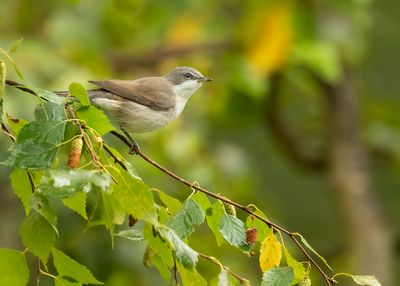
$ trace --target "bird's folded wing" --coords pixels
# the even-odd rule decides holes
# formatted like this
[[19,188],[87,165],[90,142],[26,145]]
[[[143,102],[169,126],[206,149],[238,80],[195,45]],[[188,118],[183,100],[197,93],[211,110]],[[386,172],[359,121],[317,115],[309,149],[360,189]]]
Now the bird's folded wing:
[[165,79],[161,77],[148,77],[130,81],[128,80],[115,80],[93,81],[88,81],[108,91],[128,100],[130,100],[155,110],[170,110],[174,108],[175,104],[175,94],[169,82]]

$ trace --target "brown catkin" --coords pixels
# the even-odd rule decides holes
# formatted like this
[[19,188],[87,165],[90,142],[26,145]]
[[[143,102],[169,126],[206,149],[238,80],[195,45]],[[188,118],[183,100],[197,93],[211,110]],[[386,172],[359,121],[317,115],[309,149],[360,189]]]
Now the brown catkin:
[[147,246],[145,250],[145,252],[143,258],[143,265],[148,268],[151,267],[151,261],[152,255],[153,257],[155,253],[154,251],[151,247]]
[[73,169],[74,169],[78,168],[82,151],[83,143],[82,138],[77,138],[72,141],[70,150],[68,162],[68,166]]
[[248,244],[253,244],[257,241],[258,237],[258,229],[255,227],[251,227],[246,230],[246,240]]

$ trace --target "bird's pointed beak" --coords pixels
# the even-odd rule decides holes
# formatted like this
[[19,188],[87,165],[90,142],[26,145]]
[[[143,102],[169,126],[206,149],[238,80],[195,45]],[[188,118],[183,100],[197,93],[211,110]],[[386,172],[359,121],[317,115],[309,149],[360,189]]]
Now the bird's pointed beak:
[[199,82],[206,82],[213,81],[213,78],[209,77],[201,77],[196,80]]

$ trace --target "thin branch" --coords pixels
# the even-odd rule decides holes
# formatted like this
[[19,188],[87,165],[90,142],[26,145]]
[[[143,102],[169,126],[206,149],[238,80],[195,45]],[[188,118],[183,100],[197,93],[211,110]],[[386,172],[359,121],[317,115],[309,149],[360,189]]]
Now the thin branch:
[[[288,235],[299,248],[307,258],[311,264],[315,266],[329,286],[334,285],[335,281],[327,275],[305,249],[299,241],[297,240],[295,232],[291,232],[280,226],[262,217],[256,213],[254,211],[250,206],[245,206],[231,200],[223,196],[216,194],[201,187],[196,183],[192,183],[177,175],[171,171],[162,166],[143,153],[138,146],[132,146],[131,142],[124,136],[114,131],[110,132],[118,138],[134,151],[138,155],[150,164],[177,181],[187,186],[191,189],[194,189],[203,193],[220,201],[227,203],[236,207],[258,219],[263,222],[271,228],[274,228]],[[24,86],[8,80],[5,82],[9,85],[15,86],[23,91],[33,94],[35,94],[32,90]],[[82,126],[78,122],[78,125],[82,134],[85,134]],[[44,275],[48,273],[44,273],[41,271]],[[96,158],[98,156],[93,156]]]
[[249,214],[263,222],[271,228],[281,231],[287,235],[288,235],[310,262],[311,264],[315,266],[329,286],[334,285],[334,281],[325,273],[319,265],[310,255],[305,249],[299,241],[297,240],[295,232],[291,232],[280,226],[266,219],[254,212],[254,211],[251,207],[242,205],[227,198],[223,196],[216,194],[201,187],[197,184],[192,183],[188,181],[169,170],[159,164],[146,155],[141,150],[138,146],[132,146],[128,139],[122,135],[114,131],[111,133],[118,138],[123,142],[129,147],[134,149],[135,153],[141,157],[146,161],[164,173],[181,183],[187,186],[192,189],[194,189],[203,193],[218,200],[229,204],[234,206],[239,209]]

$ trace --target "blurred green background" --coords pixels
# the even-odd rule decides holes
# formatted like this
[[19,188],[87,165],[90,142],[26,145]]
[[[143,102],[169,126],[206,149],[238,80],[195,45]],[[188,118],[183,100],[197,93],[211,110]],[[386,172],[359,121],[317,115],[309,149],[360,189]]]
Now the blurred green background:
[[[81,1],[76,0],[0,0],[0,47],[6,49],[14,42],[23,37],[20,49],[12,55],[24,75],[26,83],[52,90],[65,90],[71,82],[79,82],[88,87],[87,80],[112,78],[131,79],[147,75],[160,75],[179,65],[192,66],[216,80],[201,88],[190,100],[180,118],[161,130],[136,137],[143,150],[154,159],[186,178],[243,204],[255,203],[274,221],[294,231],[300,232],[333,266],[336,272],[375,274],[385,286],[395,285],[393,271],[399,269],[400,201],[400,105],[398,72],[400,43],[399,1],[340,0],[267,1],[213,0],[196,1],[128,0]],[[156,270],[142,267],[143,246],[119,239],[112,251],[109,237],[104,228],[93,228],[83,233],[84,221],[74,213],[62,206],[58,206],[60,236],[56,245],[92,270],[96,277],[111,286],[136,285],[164,285]],[[261,281],[257,256],[250,258],[228,245],[218,248],[210,231],[202,226],[189,240],[193,248],[217,257],[233,270],[250,279],[256,285]],[[21,249],[22,245],[18,236],[18,226],[24,215],[22,206],[11,190],[8,177],[10,170],[2,166],[0,170],[0,246]],[[173,181],[136,156],[128,157],[148,185],[165,191],[183,200],[189,193],[187,189]],[[37,99],[7,87],[5,98],[5,109],[10,115],[32,120]],[[200,261],[198,269],[208,280],[217,275],[219,269],[208,262]],[[9,138],[0,134],[0,160],[8,157]],[[128,150],[113,138],[106,136],[105,140],[125,154]],[[8,64],[8,78],[21,82],[12,69]],[[314,285],[324,285],[318,274],[313,272]],[[305,258],[293,248],[298,261]],[[40,285],[47,285],[51,282],[43,278]],[[349,285],[343,279],[340,285]]]

